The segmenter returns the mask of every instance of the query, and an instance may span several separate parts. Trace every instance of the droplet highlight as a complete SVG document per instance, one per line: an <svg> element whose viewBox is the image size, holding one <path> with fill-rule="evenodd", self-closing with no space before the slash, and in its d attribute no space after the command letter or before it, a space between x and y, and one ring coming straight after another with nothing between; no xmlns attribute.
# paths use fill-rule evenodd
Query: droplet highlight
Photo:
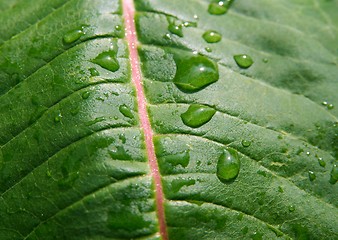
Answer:
<svg viewBox="0 0 338 240"><path fill-rule="evenodd" d="M216 31L210 30L209 30L205 32L202 36L204 40L208 43L216 43L220 41L221 41L222 37L222 35Z"/></svg>
<svg viewBox="0 0 338 240"><path fill-rule="evenodd" d="M309 171L308 173L309 179L310 181L314 181L316 178L316 176L314 172L313 171Z"/></svg>
<svg viewBox="0 0 338 240"><path fill-rule="evenodd" d="M246 54L238 54L240 55L235 55L234 58L235 61L239 67L244 68L248 68L254 63L251 57Z"/></svg>
<svg viewBox="0 0 338 240"><path fill-rule="evenodd" d="M118 60L116 58L116 52L111 50L111 51L104 52L100 54L94 59L91 61L96 64L97 64L103 68L113 72L117 71L120 67Z"/></svg>
<svg viewBox="0 0 338 240"><path fill-rule="evenodd" d="M216 112L216 110L210 107L203 105L195 104L191 104L193 105L190 105L187 111L181 114L181 118L184 124L190 127L195 128L199 127L205 124L210 121L213 116Z"/></svg>
<svg viewBox="0 0 338 240"><path fill-rule="evenodd" d="M318 160L318 162L321 167L325 167L326 166L326 162L322 159L324 158L319 157Z"/></svg>
<svg viewBox="0 0 338 240"><path fill-rule="evenodd" d="M198 54L186 53L180 53L182 52L174 54L174 58L176 65L176 72L175 76L173 80L174 84L183 92L196 92L201 90L211 84L219 80L219 74L217 64L213 61L206 57Z"/></svg>
<svg viewBox="0 0 338 240"><path fill-rule="evenodd" d="M219 159L217 163L217 176L221 182L226 183L232 181L236 179L239 173L240 169L240 162L238 154L235 150L231 149L225 149L219 158Z"/></svg>

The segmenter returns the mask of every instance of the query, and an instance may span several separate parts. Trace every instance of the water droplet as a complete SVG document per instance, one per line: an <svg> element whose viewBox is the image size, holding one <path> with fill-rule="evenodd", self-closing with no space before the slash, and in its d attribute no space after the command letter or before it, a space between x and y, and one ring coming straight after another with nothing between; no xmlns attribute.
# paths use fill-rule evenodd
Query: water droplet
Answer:
<svg viewBox="0 0 338 240"><path fill-rule="evenodd" d="M199 127L205 124L210 121L213 116L216 112L216 110L210 107L203 105L195 104L191 104L193 105L190 105L187 111L182 114L181 113L181 118L184 124L190 127L195 128Z"/></svg>
<svg viewBox="0 0 338 240"><path fill-rule="evenodd" d="M282 135L278 135L277 138L281 140L282 138L283 140L283 136Z"/></svg>
<svg viewBox="0 0 338 240"><path fill-rule="evenodd" d="M238 176L240 169L240 161L238 155L236 151L231 149L225 149L221 155L218 161L217 166L217 176L221 182L227 182L232 181Z"/></svg>
<svg viewBox="0 0 338 240"><path fill-rule="evenodd" d="M244 68L249 68L253 63L253 61L251 57L245 54L238 54L240 55L236 55L235 54L234 59L239 67Z"/></svg>
<svg viewBox="0 0 338 240"><path fill-rule="evenodd" d="M115 30L119 31L123 28L119 25L116 25L115 28Z"/></svg>
<svg viewBox="0 0 338 240"><path fill-rule="evenodd" d="M54 117L54 122L58 123L59 122L60 122L62 118L62 114L60 113L58 113L58 115Z"/></svg>
<svg viewBox="0 0 338 240"><path fill-rule="evenodd" d="M258 174L264 177L267 177L267 172L263 170L258 170L257 173Z"/></svg>
<svg viewBox="0 0 338 240"><path fill-rule="evenodd" d="M187 167L189 163L190 159L190 157L189 150L184 150L186 151L176 153L174 154L168 155L161 157L164 161L168 162L172 165L174 166L181 165L183 167Z"/></svg>
<svg viewBox="0 0 338 240"><path fill-rule="evenodd" d="M206 47L205 50L208 52L212 52L212 49L210 47Z"/></svg>
<svg viewBox="0 0 338 240"><path fill-rule="evenodd" d="M295 206L291 205L290 204L289 209L290 212L294 212L295 210Z"/></svg>
<svg viewBox="0 0 338 240"><path fill-rule="evenodd" d="M283 193L284 191L284 189L280 186L278 186L278 192Z"/></svg>
<svg viewBox="0 0 338 240"><path fill-rule="evenodd" d="M244 235L248 233L248 227L246 226L241 229L242 234L244 234Z"/></svg>
<svg viewBox="0 0 338 240"><path fill-rule="evenodd" d="M168 33L166 33L163 37L164 39L171 40L171 35Z"/></svg>
<svg viewBox="0 0 338 240"><path fill-rule="evenodd" d="M332 110L334 107L334 105L332 104L328 104L327 107L328 110Z"/></svg>
<svg viewBox="0 0 338 240"><path fill-rule="evenodd" d="M222 37L220 33L217 32L212 30L209 30L205 32L202 36L205 41L209 43L216 43L220 41L221 41Z"/></svg>
<svg viewBox="0 0 338 240"><path fill-rule="evenodd" d="M198 15L194 14L193 18L196 19L198 19Z"/></svg>
<svg viewBox="0 0 338 240"><path fill-rule="evenodd" d="M183 23L183 26L186 27L197 27L197 23L193 22L189 22L187 21Z"/></svg>
<svg viewBox="0 0 338 240"><path fill-rule="evenodd" d="M255 240L262 240L263 234L259 232L254 232L251 236L252 239Z"/></svg>
<svg viewBox="0 0 338 240"><path fill-rule="evenodd" d="M239 213L237 217L238 220L241 221L243 219L244 215L243 213Z"/></svg>
<svg viewBox="0 0 338 240"><path fill-rule="evenodd" d="M180 37L183 37L183 33L182 26L181 24L177 25L175 23L171 23L168 25L168 29L171 33L176 35Z"/></svg>
<svg viewBox="0 0 338 240"><path fill-rule="evenodd" d="M93 68L89 68L90 75L94 77L95 76L99 76L100 74L97 69Z"/></svg>
<svg viewBox="0 0 338 240"><path fill-rule="evenodd" d="M325 167L326 166L326 162L321 158L319 156L318 161L318 162L321 167Z"/></svg>
<svg viewBox="0 0 338 240"><path fill-rule="evenodd" d="M64 35L63 40L64 44L69 44L73 43L79 39L80 39L80 37L84 35L83 28L84 28L82 25L82 27L75 29L72 30L68 32Z"/></svg>
<svg viewBox="0 0 338 240"><path fill-rule="evenodd" d="M209 4L208 11L211 14L216 15L220 15L225 14L228 10L233 0L216 0L218 1L214 1Z"/></svg>
<svg viewBox="0 0 338 240"><path fill-rule="evenodd" d="M327 101L323 101L322 104L323 106L327 106L328 102Z"/></svg>
<svg viewBox="0 0 338 240"><path fill-rule="evenodd" d="M121 105L119 108L119 111L126 117L132 119L134 118L134 116L132 112L129 107L125 105Z"/></svg>
<svg viewBox="0 0 338 240"><path fill-rule="evenodd" d="M247 140L242 140L241 143L243 147L249 147L251 145L251 141Z"/></svg>
<svg viewBox="0 0 338 240"><path fill-rule="evenodd" d="M176 63L176 72L175 76L173 80L174 84L182 91L187 92L195 92L201 90L212 83L216 82L219 78L218 68L216 63L206 57L196 54L190 54L182 53L174 55L174 59Z"/></svg>
<svg viewBox="0 0 338 240"><path fill-rule="evenodd" d="M338 180L338 165L336 164L334 164L331 171L330 175L330 179L329 181L331 184L335 184Z"/></svg>
<svg viewBox="0 0 338 240"><path fill-rule="evenodd" d="M316 175L315 174L313 171L309 171L308 174L310 181L314 181L316 179Z"/></svg>
<svg viewBox="0 0 338 240"><path fill-rule="evenodd" d="M106 120L105 117L98 117L94 119L94 120L86 122L85 126L86 124L86 126L90 126L95 124L99 122L105 121Z"/></svg>
<svg viewBox="0 0 338 240"><path fill-rule="evenodd" d="M77 115L79 113L79 109L80 108L76 107L72 109L71 109L70 113L72 113L70 114L74 116Z"/></svg>
<svg viewBox="0 0 338 240"><path fill-rule="evenodd" d="M266 58L264 58L263 61L264 63L268 63L269 60Z"/></svg>
<svg viewBox="0 0 338 240"><path fill-rule="evenodd" d="M101 66L101 67L113 72L117 71L120 67L120 66L117 59L116 58L116 52L112 50L99 54L94 60L93 58L92 62Z"/></svg>
<svg viewBox="0 0 338 240"><path fill-rule="evenodd" d="M82 99L88 99L90 95L90 92L88 91L86 91L82 93Z"/></svg>
<svg viewBox="0 0 338 240"><path fill-rule="evenodd" d="M307 156L310 156L311 154L308 150L306 153Z"/></svg>
<svg viewBox="0 0 338 240"><path fill-rule="evenodd" d="M119 139L121 140L122 144L125 144L127 139L126 138L125 134L121 133L123 134L119 134Z"/></svg>
<svg viewBox="0 0 338 240"><path fill-rule="evenodd" d="M191 179L190 177L186 179L185 178L181 178L175 179L171 182L172 191L176 193L177 192L184 186L190 186L195 184L197 182L193 179Z"/></svg>
<svg viewBox="0 0 338 240"><path fill-rule="evenodd" d="M112 147L110 151L109 150L109 154L113 159L120 160L130 160L131 158L131 157L122 146L115 146L117 147Z"/></svg>

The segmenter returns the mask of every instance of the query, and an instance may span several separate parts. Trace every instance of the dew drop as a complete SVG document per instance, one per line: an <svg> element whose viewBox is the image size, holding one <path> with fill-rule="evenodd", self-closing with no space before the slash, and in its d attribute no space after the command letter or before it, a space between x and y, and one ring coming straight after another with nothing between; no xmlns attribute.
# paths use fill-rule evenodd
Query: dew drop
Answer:
<svg viewBox="0 0 338 240"><path fill-rule="evenodd" d="M247 234L248 232L248 227L246 226L242 228L241 231L243 235Z"/></svg>
<svg viewBox="0 0 338 240"><path fill-rule="evenodd" d="M252 239L255 240L262 240L263 234L259 232L254 232L251 236Z"/></svg>
<svg viewBox="0 0 338 240"><path fill-rule="evenodd" d="M283 193L284 191L284 189L280 186L278 186L278 192Z"/></svg>
<svg viewBox="0 0 338 240"><path fill-rule="evenodd" d="M266 58L264 58L263 61L264 63L268 63L269 60Z"/></svg>
<svg viewBox="0 0 338 240"><path fill-rule="evenodd" d="M182 26L181 24L177 25L173 23L171 23L168 25L168 29L171 33L176 35L180 37L183 37L183 33Z"/></svg>
<svg viewBox="0 0 338 240"><path fill-rule="evenodd" d="M216 112L216 110L210 107L203 105L195 104L191 104L193 105L190 105L187 111L181 114L181 118L184 124L190 127L195 128L199 127L205 124L210 121L213 116Z"/></svg>
<svg viewBox="0 0 338 240"><path fill-rule="evenodd" d="M168 33L166 33L163 37L164 39L171 40L171 35Z"/></svg>
<svg viewBox="0 0 338 240"><path fill-rule="evenodd" d="M251 57L245 54L238 54L240 55L236 55L235 54L234 59L239 67L244 68L249 68L253 63L253 61Z"/></svg>
<svg viewBox="0 0 338 240"><path fill-rule="evenodd" d="M220 33L217 32L212 30L209 30L205 32L202 36L205 41L209 43L216 43L220 41L221 41L222 37Z"/></svg>
<svg viewBox="0 0 338 240"><path fill-rule="evenodd" d="M315 174L313 171L309 171L308 174L310 181L314 181L316 179L316 175Z"/></svg>
<svg viewBox="0 0 338 240"><path fill-rule="evenodd" d="M212 49L210 47L206 47L205 50L208 52L212 52Z"/></svg>
<svg viewBox="0 0 338 240"><path fill-rule="evenodd" d="M88 91L84 91L86 92L83 92L81 96L82 96L82 99L88 99L90 95L90 92Z"/></svg>
<svg viewBox="0 0 338 240"><path fill-rule="evenodd" d="M295 206L291 205L290 204L289 209L290 212L294 212L295 210Z"/></svg>
<svg viewBox="0 0 338 240"><path fill-rule="evenodd" d="M196 54L192 54L180 53L174 55L174 59L176 64L176 72L175 76L173 80L174 84L182 91L187 92L195 92L201 90L212 83L216 82L219 78L219 74L217 64L213 61L203 56Z"/></svg>
<svg viewBox="0 0 338 240"><path fill-rule="evenodd" d="M330 179L329 181L331 184L335 184L338 180L338 165L336 164L334 164L331 171L330 175Z"/></svg>
<svg viewBox="0 0 338 240"><path fill-rule="evenodd" d="M73 43L79 39L80 39L80 37L84 35L83 29L83 25L82 27L75 29L72 30L68 32L64 35L63 40L64 44L69 44Z"/></svg>
<svg viewBox="0 0 338 240"><path fill-rule="evenodd" d="M208 12L213 15L220 15L225 14L228 10L233 1L234 0L218 0L210 3L208 8Z"/></svg>
<svg viewBox="0 0 338 240"><path fill-rule="evenodd" d="M58 115L54 117L54 122L58 123L59 122L60 122L62 118L62 114L60 113L58 113Z"/></svg>
<svg viewBox="0 0 338 240"><path fill-rule="evenodd" d="M186 151L176 153L174 154L168 155L161 157L163 160L169 163L174 166L181 165L183 167L187 167L189 163L190 159L190 157L189 150L184 150Z"/></svg>
<svg viewBox="0 0 338 240"><path fill-rule="evenodd" d="M106 120L105 117L98 117L94 119L94 120L86 122L85 126L86 124L86 126L90 126L95 124L99 122L105 121Z"/></svg>
<svg viewBox="0 0 338 240"><path fill-rule="evenodd" d="M90 75L94 77L95 76L99 76L100 74L97 69L93 68L89 68Z"/></svg>
<svg viewBox="0 0 338 240"><path fill-rule="evenodd" d="M190 186L195 184L196 182L195 180L189 177L190 178L184 179L186 178L182 178L174 179L171 183L171 185L172 191L176 193L177 192L184 186Z"/></svg>
<svg viewBox="0 0 338 240"><path fill-rule="evenodd" d="M119 25L116 25L115 28L115 30L119 31L123 28Z"/></svg>
<svg viewBox="0 0 338 240"><path fill-rule="evenodd" d="M110 151L109 150L109 155L113 158L111 159L122 160L130 160L131 158L131 157L122 146L115 146L117 147L112 147Z"/></svg>
<svg viewBox="0 0 338 240"><path fill-rule="evenodd" d="M116 52L112 50L105 52L99 54L96 58L91 61L96 64L97 64L103 68L113 72L117 71L120 67L120 66L116 58Z"/></svg>
<svg viewBox="0 0 338 240"><path fill-rule="evenodd" d="M327 107L328 110L332 110L334 107L334 105L332 104L328 104Z"/></svg>
<svg viewBox="0 0 338 240"><path fill-rule="evenodd" d="M320 157L318 158L318 162L321 167L325 167L326 166L326 162Z"/></svg>
<svg viewBox="0 0 338 240"><path fill-rule="evenodd" d="M231 149L225 149L221 155L218 161L217 166L217 176L221 182L225 183L231 181L232 181L238 176L240 169L240 161L238 155L236 151Z"/></svg>
<svg viewBox="0 0 338 240"><path fill-rule="evenodd" d="M242 140L241 143L243 147L249 147L251 145L251 141L247 140Z"/></svg>
<svg viewBox="0 0 338 240"><path fill-rule="evenodd" d="M133 119L134 117L133 113L132 112L129 107L125 105L121 105L119 108L119 110L122 114L123 115L128 118Z"/></svg>

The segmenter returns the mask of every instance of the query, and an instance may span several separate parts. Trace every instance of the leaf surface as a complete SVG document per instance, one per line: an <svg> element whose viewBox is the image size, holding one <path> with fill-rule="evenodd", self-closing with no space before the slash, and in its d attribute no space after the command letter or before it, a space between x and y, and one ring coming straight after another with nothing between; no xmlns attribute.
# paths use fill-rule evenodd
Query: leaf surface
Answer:
<svg viewBox="0 0 338 240"><path fill-rule="evenodd" d="M338 34L337 1L243 0L230 1L180 0L136 0L134 13L129 1L106 0L0 1L0 155L0 239L281 239L338 239L337 163L338 151L338 73L337 44ZM127 16L135 19L137 40L130 30L134 23ZM222 14L210 13L214 7L221 9Z"/></svg>

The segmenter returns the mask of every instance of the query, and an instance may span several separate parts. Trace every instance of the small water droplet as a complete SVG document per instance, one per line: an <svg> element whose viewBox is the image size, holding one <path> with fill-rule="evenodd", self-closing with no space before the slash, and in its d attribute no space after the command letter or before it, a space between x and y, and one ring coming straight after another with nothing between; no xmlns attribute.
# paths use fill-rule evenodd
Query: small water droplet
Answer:
<svg viewBox="0 0 338 240"><path fill-rule="evenodd" d="M247 234L248 232L248 227L246 226L242 228L241 231L243 235Z"/></svg>
<svg viewBox="0 0 338 240"><path fill-rule="evenodd" d="M330 179L329 181L331 184L335 184L338 180L338 165L336 164L334 164L331 171L330 175Z"/></svg>
<svg viewBox="0 0 338 240"><path fill-rule="evenodd" d="M82 99L88 99L90 95L90 92L88 91L84 91L86 92L83 92L81 96L82 96Z"/></svg>
<svg viewBox="0 0 338 240"><path fill-rule="evenodd" d="M245 54L238 54L240 55L236 55L235 54L234 59L239 67L244 68L249 68L253 63L253 61L251 57Z"/></svg>
<svg viewBox="0 0 338 240"><path fill-rule="evenodd" d="M90 75L94 77L95 76L99 76L100 74L97 69L93 68L89 68Z"/></svg>
<svg viewBox="0 0 338 240"><path fill-rule="evenodd" d="M62 118L62 114L60 113L58 113L58 115L54 117L54 122L58 123L59 122L60 122Z"/></svg>
<svg viewBox="0 0 338 240"><path fill-rule="evenodd" d="M124 105L121 105L119 108L119 110L122 114L123 115L128 118L133 119L134 117L134 116L131 110L128 106Z"/></svg>
<svg viewBox="0 0 338 240"><path fill-rule="evenodd" d="M64 44L69 44L73 43L79 39L80 39L80 37L84 35L83 28L84 28L82 25L82 27L75 29L72 30L67 32L64 36L63 39Z"/></svg>
<svg viewBox="0 0 338 240"><path fill-rule="evenodd" d="M244 215L243 213L239 213L237 217L238 220L241 221L243 219Z"/></svg>
<svg viewBox="0 0 338 240"><path fill-rule="evenodd" d="M212 49L210 47L206 47L205 50L208 52L212 52Z"/></svg>
<svg viewBox="0 0 338 240"><path fill-rule="evenodd" d="M241 143L243 147L249 147L251 145L251 141L247 140L242 140Z"/></svg>
<svg viewBox="0 0 338 240"><path fill-rule="evenodd" d="M324 158L319 157L318 160L318 162L321 167L325 167L326 166L326 162L322 159Z"/></svg>
<svg viewBox="0 0 338 240"><path fill-rule="evenodd" d="M113 159L120 160L130 160L131 158L131 157L126 151L123 146L118 146L114 147L111 147L111 151L110 149L109 154Z"/></svg>
<svg viewBox="0 0 338 240"><path fill-rule="evenodd" d="M195 180L189 177L190 178L184 179L186 178L182 178L174 179L171 183L172 191L176 193L177 192L184 186L190 186L195 184L196 182Z"/></svg>
<svg viewBox="0 0 338 240"><path fill-rule="evenodd" d="M174 166L181 165L183 167L187 167L189 163L190 159L190 157L189 150L184 150L186 151L176 153L174 154L168 155L161 157L164 161L168 162L172 165Z"/></svg>
<svg viewBox="0 0 338 240"><path fill-rule="evenodd" d="M264 177L267 177L267 172L263 170L258 170L257 173L258 174Z"/></svg>
<svg viewBox="0 0 338 240"><path fill-rule="evenodd" d="M327 101L323 101L322 104L323 106L327 106L328 102Z"/></svg>
<svg viewBox="0 0 338 240"><path fill-rule="evenodd" d="M116 25L115 28L115 30L119 31L123 28L119 25Z"/></svg>
<svg viewBox="0 0 338 240"><path fill-rule="evenodd" d="M295 210L295 206L291 205L290 204L289 209L290 212L294 212Z"/></svg>
<svg viewBox="0 0 338 240"><path fill-rule="evenodd" d="M268 63L269 60L266 58L264 58L263 61L264 63Z"/></svg>
<svg viewBox="0 0 338 240"><path fill-rule="evenodd" d="M283 193L284 191L284 189L280 186L278 186L278 192Z"/></svg>
<svg viewBox="0 0 338 240"><path fill-rule="evenodd" d="M235 150L231 149L226 149L225 148L219 159L217 163L217 176L221 182L227 182L232 181L238 176L240 169L240 161L238 155L238 154Z"/></svg>
<svg viewBox="0 0 338 240"><path fill-rule="evenodd" d="M277 138L281 140L282 138L283 140L283 136L282 135L278 135Z"/></svg>
<svg viewBox="0 0 338 240"><path fill-rule="evenodd" d="M79 113L79 109L80 108L76 107L72 109L71 109L70 113L72 113L70 114L74 116L77 115Z"/></svg>
<svg viewBox="0 0 338 240"><path fill-rule="evenodd" d="M262 240L263 234L259 232L254 232L251 236L252 239L255 240Z"/></svg>
<svg viewBox="0 0 338 240"><path fill-rule="evenodd" d="M197 27L197 23L193 22L189 22L187 21L183 23L183 26L186 27Z"/></svg>
<svg viewBox="0 0 338 240"><path fill-rule="evenodd" d="M171 33L176 35L180 37L183 37L183 33L182 26L181 24L177 25L175 23L171 23L168 25L168 29Z"/></svg>
<svg viewBox="0 0 338 240"><path fill-rule="evenodd" d="M121 140L122 144L125 144L127 139L126 138L125 134L121 133L123 134L119 134L119 139Z"/></svg>
<svg viewBox="0 0 338 240"><path fill-rule="evenodd" d="M94 119L94 120L86 122L85 126L86 124L86 126L90 126L95 124L99 122L105 121L106 120L105 117L98 117Z"/></svg>
<svg viewBox="0 0 338 240"><path fill-rule="evenodd" d="M164 39L171 40L171 35L168 33L166 33L163 37Z"/></svg>
<svg viewBox="0 0 338 240"><path fill-rule="evenodd" d="M208 12L213 15L220 15L225 14L228 10L230 6L233 1L234 0L217 0L210 3L208 8Z"/></svg>
<svg viewBox="0 0 338 240"><path fill-rule="evenodd" d="M194 14L193 18L196 19L198 19L198 15Z"/></svg>
<svg viewBox="0 0 338 240"><path fill-rule="evenodd" d="M117 59L116 58L116 52L113 50L109 50L111 51L104 52L99 54L96 58L91 61L96 64L97 64L103 68L113 72L117 71L120 67L120 66Z"/></svg>
<svg viewBox="0 0 338 240"><path fill-rule="evenodd" d="M191 104L193 105L190 105L187 111L181 114L181 118L184 124L190 127L195 128L199 127L205 124L210 121L213 116L216 112L216 110L210 107L203 105L195 104Z"/></svg>
<svg viewBox="0 0 338 240"><path fill-rule="evenodd" d="M310 181L314 181L316 178L316 176L314 172L312 171L308 171L308 174Z"/></svg>
<svg viewBox="0 0 338 240"><path fill-rule="evenodd" d="M222 37L221 34L216 31L210 30L209 30L205 32L202 36L205 41L209 43L216 43L220 41L221 41Z"/></svg>
<svg viewBox="0 0 338 240"><path fill-rule="evenodd" d="M334 105L332 104L328 104L327 107L328 110L332 110L334 107Z"/></svg>
<svg viewBox="0 0 338 240"><path fill-rule="evenodd" d="M307 156L310 156L311 154L308 150L306 153Z"/></svg>
<svg viewBox="0 0 338 240"><path fill-rule="evenodd" d="M206 87L212 83L216 82L219 78L219 74L217 64L213 61L206 57L196 54L181 53L174 55L174 59L176 63L176 72L175 76L173 80L174 84L182 91L187 92L194 92L199 91Z"/></svg>

